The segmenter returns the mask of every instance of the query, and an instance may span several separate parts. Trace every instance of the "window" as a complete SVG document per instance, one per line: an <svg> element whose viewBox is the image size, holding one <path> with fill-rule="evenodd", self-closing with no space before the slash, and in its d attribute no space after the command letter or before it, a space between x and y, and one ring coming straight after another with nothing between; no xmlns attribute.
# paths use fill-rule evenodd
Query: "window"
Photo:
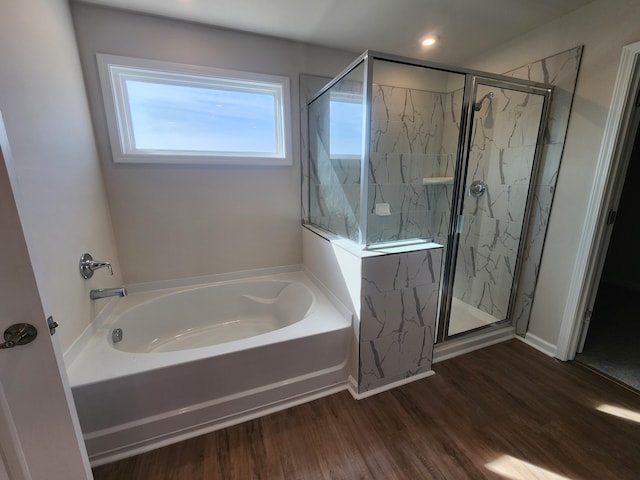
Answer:
<svg viewBox="0 0 640 480"><path fill-rule="evenodd" d="M360 159L362 154L363 112L362 95L342 92L331 92L330 103L330 157L344 159Z"/></svg>
<svg viewBox="0 0 640 480"><path fill-rule="evenodd" d="M101 54L97 54L98 64L114 161L118 163L178 163L201 164L274 165L291 165L289 103L289 78L285 77L192 66Z"/></svg>

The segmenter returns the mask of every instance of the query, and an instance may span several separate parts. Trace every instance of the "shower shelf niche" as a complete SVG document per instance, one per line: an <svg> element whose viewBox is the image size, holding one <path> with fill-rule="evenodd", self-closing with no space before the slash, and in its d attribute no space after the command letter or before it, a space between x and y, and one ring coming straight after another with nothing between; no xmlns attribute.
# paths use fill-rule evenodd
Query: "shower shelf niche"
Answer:
<svg viewBox="0 0 640 480"><path fill-rule="evenodd" d="M454 177L452 176L443 176L439 177L425 177L422 181L423 185L447 184L453 184Z"/></svg>

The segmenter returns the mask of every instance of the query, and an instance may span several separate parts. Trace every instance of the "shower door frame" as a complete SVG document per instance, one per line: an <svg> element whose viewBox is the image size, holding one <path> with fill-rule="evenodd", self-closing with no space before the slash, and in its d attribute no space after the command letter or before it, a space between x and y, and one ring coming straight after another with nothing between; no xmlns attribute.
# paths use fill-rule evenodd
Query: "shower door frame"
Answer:
<svg viewBox="0 0 640 480"><path fill-rule="evenodd" d="M534 193L537 182L549 114L552 87L525 81L511 80L489 75L467 73L464 90L457 157L455 169L448 238L445 252L436 337L436 343L440 343L480 331L484 333L488 331L499 329L512 322L512 315L514 300L517 293L522 265L521 261L529 231ZM540 95L544 98L541 115L524 213L507 311L505 319L486 325L449 335L450 317L456 266L458 258L460 236L464 225L463 211L475 112L471 107L477 99L478 85Z"/></svg>

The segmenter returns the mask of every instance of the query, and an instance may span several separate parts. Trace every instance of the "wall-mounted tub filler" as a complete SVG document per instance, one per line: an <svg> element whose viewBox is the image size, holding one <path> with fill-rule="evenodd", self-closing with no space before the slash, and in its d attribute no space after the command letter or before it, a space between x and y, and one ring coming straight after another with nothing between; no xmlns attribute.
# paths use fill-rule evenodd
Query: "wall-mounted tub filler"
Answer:
<svg viewBox="0 0 640 480"><path fill-rule="evenodd" d="M92 277L95 270L105 267L109 270L110 274L113 275L113 270L111 264L108 262L94 260L92 256L88 253L84 253L80 258L79 267L81 275L84 279L88 279Z"/></svg>
<svg viewBox="0 0 640 480"><path fill-rule="evenodd" d="M127 295L127 290L123 287L119 287L117 288L95 289L90 290L90 299L95 300L108 297L116 296L123 297Z"/></svg>

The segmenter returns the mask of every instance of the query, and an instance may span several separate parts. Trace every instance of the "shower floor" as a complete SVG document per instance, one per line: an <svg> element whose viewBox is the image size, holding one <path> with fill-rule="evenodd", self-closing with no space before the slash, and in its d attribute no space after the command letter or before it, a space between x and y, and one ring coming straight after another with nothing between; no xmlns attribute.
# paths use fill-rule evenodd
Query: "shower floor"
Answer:
<svg viewBox="0 0 640 480"><path fill-rule="evenodd" d="M453 297L452 302L449 329L449 336L495 323L498 319L489 314L461 301L460 299Z"/></svg>

